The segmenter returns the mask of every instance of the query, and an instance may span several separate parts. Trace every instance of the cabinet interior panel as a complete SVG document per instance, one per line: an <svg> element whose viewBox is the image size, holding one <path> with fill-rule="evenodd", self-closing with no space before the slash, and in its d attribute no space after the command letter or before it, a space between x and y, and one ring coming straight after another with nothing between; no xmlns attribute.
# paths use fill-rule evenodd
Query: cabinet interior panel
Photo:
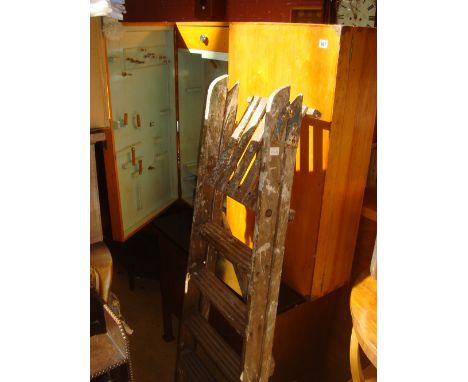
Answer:
<svg viewBox="0 0 468 382"><path fill-rule="evenodd" d="M111 97L113 126L121 212L125 238L177 199L177 165L175 115L173 28L151 27L146 31L139 28L126 27L122 37L117 41L108 40L108 55Z"/></svg>

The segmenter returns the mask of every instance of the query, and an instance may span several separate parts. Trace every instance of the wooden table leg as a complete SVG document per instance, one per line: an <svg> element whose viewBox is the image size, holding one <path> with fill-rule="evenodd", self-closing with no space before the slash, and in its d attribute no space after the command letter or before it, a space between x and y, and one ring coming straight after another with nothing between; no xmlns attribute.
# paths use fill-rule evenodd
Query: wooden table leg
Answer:
<svg viewBox="0 0 468 382"><path fill-rule="evenodd" d="M353 327L352 331L350 345L350 362L352 378L352 382L363 382L365 381L361 365L359 347L359 343Z"/></svg>

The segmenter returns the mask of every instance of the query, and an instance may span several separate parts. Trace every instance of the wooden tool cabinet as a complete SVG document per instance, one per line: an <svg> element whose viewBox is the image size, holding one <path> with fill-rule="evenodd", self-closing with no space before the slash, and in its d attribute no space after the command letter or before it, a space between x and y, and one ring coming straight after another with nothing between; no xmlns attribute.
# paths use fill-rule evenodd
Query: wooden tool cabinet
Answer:
<svg viewBox="0 0 468 382"><path fill-rule="evenodd" d="M304 94L304 104L321 112L320 119L304 118L296 163L291 205L295 213L294 221L289 225L286 241L283 280L291 288L304 296L320 297L335 290L349 281L369 161L376 110L376 29L354 28L335 25L256 23L124 23L124 35L119 41L107 40L107 66L110 101L110 120L104 154L113 239L124 241L180 197L191 204L196 179L200 128L202 123L206 89L213 78L225 73L229 73L229 87L240 81L239 110L245 110L248 95L268 96L275 88L291 84L291 94ZM233 234L245 242L251 243L251 213L228 199L227 216ZM222 276L235 290L239 288L233 271L225 263Z"/></svg>
<svg viewBox="0 0 468 382"><path fill-rule="evenodd" d="M229 33L229 87L239 80L239 110L244 109L242 104L250 94L267 95L274 89L285 84L291 85L291 94L304 93L304 104L321 112L321 119L304 118L302 126L292 193L291 207L295 212L294 221L289 225L285 246L285 256L283 270L283 282L304 296L319 297L331 292L349 281L369 162L376 111L376 30L371 28L353 28L336 25L255 23L231 23ZM231 199L227 206L227 215L230 226L235 236L247 243L251 242L252 213ZM234 278L227 266L226 278Z"/></svg>

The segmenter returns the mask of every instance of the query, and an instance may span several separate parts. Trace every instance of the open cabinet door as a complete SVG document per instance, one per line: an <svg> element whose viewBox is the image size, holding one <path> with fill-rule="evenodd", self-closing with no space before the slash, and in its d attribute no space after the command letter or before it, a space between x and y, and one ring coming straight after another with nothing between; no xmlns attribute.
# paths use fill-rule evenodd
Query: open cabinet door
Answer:
<svg viewBox="0 0 468 382"><path fill-rule="evenodd" d="M108 182L108 192L113 194L113 198L109 197L113 239L121 241L125 240L178 198L177 185L177 167L174 64L174 31L172 26L124 26L122 35L117 40L107 40L107 47L112 116L113 148L113 162L108 166L115 166L116 178L113 182Z"/></svg>
<svg viewBox="0 0 468 382"><path fill-rule="evenodd" d="M203 124L206 96L209 86L214 79L222 75L227 74L228 67L227 60L223 55L216 52L210 52L210 56L196 52L192 53L189 49L178 49L178 69L179 105L180 149L181 183L182 199L188 204L193 206L198 170L198 160L199 156L201 128Z"/></svg>
<svg viewBox="0 0 468 382"><path fill-rule="evenodd" d="M144 226L180 197L188 204L193 204L193 200L196 181L199 146L205 99L208 86L214 78L227 73L228 27L226 23L183 23L176 26L150 23L146 25L123 24L123 31L106 40L112 126L106 132L106 147L104 151L108 197L113 240L124 241ZM177 27L177 42L174 38Z"/></svg>

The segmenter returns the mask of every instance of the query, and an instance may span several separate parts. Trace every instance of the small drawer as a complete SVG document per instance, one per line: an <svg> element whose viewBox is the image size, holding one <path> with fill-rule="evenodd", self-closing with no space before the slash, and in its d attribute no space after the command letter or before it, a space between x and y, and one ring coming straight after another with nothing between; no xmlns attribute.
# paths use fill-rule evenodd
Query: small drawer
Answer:
<svg viewBox="0 0 468 382"><path fill-rule="evenodd" d="M178 33L177 36L177 47L181 48L203 50L217 52L228 53L229 33L229 28L227 25L223 26L188 25L186 24L177 24Z"/></svg>

